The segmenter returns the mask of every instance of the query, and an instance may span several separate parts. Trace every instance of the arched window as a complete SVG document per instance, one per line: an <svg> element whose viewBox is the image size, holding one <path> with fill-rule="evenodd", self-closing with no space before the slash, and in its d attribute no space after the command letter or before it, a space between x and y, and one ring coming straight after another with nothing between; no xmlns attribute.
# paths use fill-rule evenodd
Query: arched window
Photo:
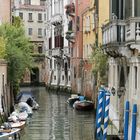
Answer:
<svg viewBox="0 0 140 140"><path fill-rule="evenodd" d="M25 0L24 3L26 5L31 5L31 0Z"/></svg>

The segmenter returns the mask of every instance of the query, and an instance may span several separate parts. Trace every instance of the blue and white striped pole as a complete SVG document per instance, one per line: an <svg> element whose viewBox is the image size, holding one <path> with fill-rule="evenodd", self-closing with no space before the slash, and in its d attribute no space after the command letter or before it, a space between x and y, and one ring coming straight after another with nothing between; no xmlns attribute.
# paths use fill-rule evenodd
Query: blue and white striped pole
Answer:
<svg viewBox="0 0 140 140"><path fill-rule="evenodd" d="M103 100L104 92L105 92L103 88L100 88L98 98L98 103L97 112L96 116L97 114L96 119L96 138L99 139L100 139L102 134L101 133L101 123L102 119L103 105Z"/></svg>
<svg viewBox="0 0 140 140"><path fill-rule="evenodd" d="M103 136L103 140L107 140L107 130L109 118L109 110L110 98L110 94L107 90L105 94L107 95L105 95L106 97L105 109L104 120L104 125Z"/></svg>
<svg viewBox="0 0 140 140"><path fill-rule="evenodd" d="M125 111L124 122L124 140L128 140L128 131L129 117L129 101L126 101L125 107Z"/></svg>
<svg viewBox="0 0 140 140"><path fill-rule="evenodd" d="M136 136L136 124L137 110L137 105L135 103L133 106L132 119L132 129L131 140L135 140Z"/></svg>

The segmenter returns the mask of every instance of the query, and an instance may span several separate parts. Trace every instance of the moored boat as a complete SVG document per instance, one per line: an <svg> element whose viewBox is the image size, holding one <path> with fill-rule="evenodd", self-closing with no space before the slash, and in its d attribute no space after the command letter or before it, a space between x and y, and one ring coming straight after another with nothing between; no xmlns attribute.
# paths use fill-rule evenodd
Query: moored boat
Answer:
<svg viewBox="0 0 140 140"><path fill-rule="evenodd" d="M21 121L17 122L10 122L11 128L18 128L23 129L25 125L26 122L24 121Z"/></svg>
<svg viewBox="0 0 140 140"><path fill-rule="evenodd" d="M70 98L68 98L67 102L72 108L73 106L73 104L77 101L83 101L85 98L85 96L77 94L72 94Z"/></svg>
<svg viewBox="0 0 140 140"><path fill-rule="evenodd" d="M92 101L84 100L82 101L76 101L73 106L76 110L86 111L93 110L93 102Z"/></svg>
<svg viewBox="0 0 140 140"><path fill-rule="evenodd" d="M6 129L0 129L0 140L2 138L11 137L15 137L15 135L20 135L20 128L14 128L10 129L4 130Z"/></svg>
<svg viewBox="0 0 140 140"><path fill-rule="evenodd" d="M31 107L32 107L33 110L37 110L39 107L39 105L36 100L35 97L34 97L32 92L28 91L22 91L17 95L16 100L17 103L23 102L25 102Z"/></svg>
<svg viewBox="0 0 140 140"><path fill-rule="evenodd" d="M79 101L79 97L75 97L77 98L69 98L67 101L68 105L69 104L72 108L75 101Z"/></svg>
<svg viewBox="0 0 140 140"><path fill-rule="evenodd" d="M17 111L19 110L14 110L16 111L12 112L8 118L8 121L13 122L22 121L26 121L28 117L28 113L26 111L22 112Z"/></svg>

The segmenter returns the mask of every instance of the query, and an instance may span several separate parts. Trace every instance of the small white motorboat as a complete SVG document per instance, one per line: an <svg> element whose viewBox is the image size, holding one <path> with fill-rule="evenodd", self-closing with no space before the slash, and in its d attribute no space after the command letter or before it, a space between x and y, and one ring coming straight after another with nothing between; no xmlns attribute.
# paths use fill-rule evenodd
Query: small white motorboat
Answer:
<svg viewBox="0 0 140 140"><path fill-rule="evenodd" d="M19 121L26 121L28 117L28 113L26 111L22 112L17 111L19 110L14 110L16 111L12 112L8 118L8 121L16 122Z"/></svg>
<svg viewBox="0 0 140 140"><path fill-rule="evenodd" d="M18 102L19 111L22 112L26 111L27 112L29 116L33 114L32 108L25 102L20 102L19 104Z"/></svg>

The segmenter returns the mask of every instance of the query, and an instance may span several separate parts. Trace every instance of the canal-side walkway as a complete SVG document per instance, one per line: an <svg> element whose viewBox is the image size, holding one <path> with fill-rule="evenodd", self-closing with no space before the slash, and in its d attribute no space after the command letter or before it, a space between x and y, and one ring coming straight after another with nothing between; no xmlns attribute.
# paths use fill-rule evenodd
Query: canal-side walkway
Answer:
<svg viewBox="0 0 140 140"><path fill-rule="evenodd" d="M95 119L94 112L90 111L91 112L83 112L77 111L68 106L66 102L70 95L69 94L55 93L46 91L46 89L42 87L36 87L34 88L24 88L27 90L32 90L32 91L36 98L40 106L39 110L34 112L32 118L25 128L24 130L24 134L22 134L21 140L94 140L95 126Z"/></svg>

